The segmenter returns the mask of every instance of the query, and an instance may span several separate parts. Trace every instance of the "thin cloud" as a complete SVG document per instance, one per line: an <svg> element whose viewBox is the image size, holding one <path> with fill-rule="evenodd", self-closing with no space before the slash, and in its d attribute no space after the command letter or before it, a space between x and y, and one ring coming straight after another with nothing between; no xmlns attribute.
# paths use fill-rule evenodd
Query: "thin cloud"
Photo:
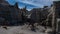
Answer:
<svg viewBox="0 0 60 34"><path fill-rule="evenodd" d="M31 1L30 2L26 0L23 1L19 0L17 1L19 2L29 4L39 7L41 6L42 7L45 5L38 3L40 4L36 3L35 3Z"/></svg>
<svg viewBox="0 0 60 34"><path fill-rule="evenodd" d="M26 4L27 5L27 9L29 9L29 10L33 8L43 8L45 6L50 6L53 2L53 0L9 0L7 1L11 4L15 4L17 1L18 3L19 8L23 8ZM24 5L22 5L23 2ZM33 6L33 7L32 8L32 6Z"/></svg>

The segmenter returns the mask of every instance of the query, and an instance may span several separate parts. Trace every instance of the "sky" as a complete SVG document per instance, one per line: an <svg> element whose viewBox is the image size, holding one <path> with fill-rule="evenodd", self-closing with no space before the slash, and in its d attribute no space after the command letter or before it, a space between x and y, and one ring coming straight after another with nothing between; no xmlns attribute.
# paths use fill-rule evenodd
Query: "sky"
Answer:
<svg viewBox="0 0 60 34"><path fill-rule="evenodd" d="M19 8L23 8L23 7L27 6L27 10L30 10L34 8L43 8L45 6L51 6L52 3L53 5L53 1L51 0L5 0L8 1L9 4L12 5L13 5L17 2L18 2L18 6Z"/></svg>

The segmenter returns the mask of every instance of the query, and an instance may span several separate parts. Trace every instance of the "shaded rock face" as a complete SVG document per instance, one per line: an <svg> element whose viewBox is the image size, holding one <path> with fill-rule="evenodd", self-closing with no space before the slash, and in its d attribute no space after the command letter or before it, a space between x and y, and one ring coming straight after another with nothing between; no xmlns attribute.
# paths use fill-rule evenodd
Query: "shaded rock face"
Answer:
<svg viewBox="0 0 60 34"><path fill-rule="evenodd" d="M0 4L1 3L6 0L0 0Z"/></svg>
<svg viewBox="0 0 60 34"><path fill-rule="evenodd" d="M37 8L38 9L35 8L31 10L32 16L31 14L31 19L32 19L37 22L41 22L43 20L47 18L48 13L48 9L45 9L41 8L43 9Z"/></svg>
<svg viewBox="0 0 60 34"><path fill-rule="evenodd" d="M54 4L56 13L56 17L59 18L60 18L60 1L54 1Z"/></svg>
<svg viewBox="0 0 60 34"><path fill-rule="evenodd" d="M40 18L40 10L39 9L35 9L35 8L31 10L32 15L31 13L31 19L35 21L38 21Z"/></svg>
<svg viewBox="0 0 60 34"><path fill-rule="evenodd" d="M3 24L7 25L11 25L9 24L13 25L17 23L19 20L19 24L21 20L22 22L21 15L20 16L18 19L18 14L19 12L21 14L20 10L17 6L18 5L17 2L14 6L10 5L9 4L8 2L4 0L0 0L0 17L3 17L1 18L5 20L1 21L0 20L0 25L5 25Z"/></svg>
<svg viewBox="0 0 60 34"><path fill-rule="evenodd" d="M54 1L55 10L56 16L57 23L55 23L56 25L54 26L58 26L56 28L57 30L55 31L59 33L56 34L60 34L59 31L60 33L60 26L59 28L60 24L60 19L59 21L60 17L60 1Z"/></svg>
<svg viewBox="0 0 60 34"><path fill-rule="evenodd" d="M10 5L9 4L6 0L0 0L0 4L6 5Z"/></svg>

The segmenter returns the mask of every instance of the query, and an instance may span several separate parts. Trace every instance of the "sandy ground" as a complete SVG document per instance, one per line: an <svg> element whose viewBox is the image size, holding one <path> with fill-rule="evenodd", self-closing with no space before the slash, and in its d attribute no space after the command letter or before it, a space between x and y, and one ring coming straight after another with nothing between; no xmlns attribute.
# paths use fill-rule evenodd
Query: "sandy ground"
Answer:
<svg viewBox="0 0 60 34"><path fill-rule="evenodd" d="M23 25L25 26L7 26L7 29L6 29L1 26L0 29L0 34L48 34L46 32L42 32L45 30L44 27L40 26L36 27L40 29L36 29L36 32L30 30L30 27L27 28L27 25ZM47 31L50 30L52 29L47 29Z"/></svg>

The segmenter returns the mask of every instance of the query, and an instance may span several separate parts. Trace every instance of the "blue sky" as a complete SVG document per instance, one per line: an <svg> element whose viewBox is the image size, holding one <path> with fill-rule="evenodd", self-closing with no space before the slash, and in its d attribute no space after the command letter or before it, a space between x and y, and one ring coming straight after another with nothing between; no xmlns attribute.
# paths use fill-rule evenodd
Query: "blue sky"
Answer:
<svg viewBox="0 0 60 34"><path fill-rule="evenodd" d="M30 10L34 8L43 8L45 6L51 6L49 5L53 4L52 0L6 0L8 1L10 5L14 5L17 1L18 2L18 6L19 8L23 8L23 7L27 6L27 10Z"/></svg>

